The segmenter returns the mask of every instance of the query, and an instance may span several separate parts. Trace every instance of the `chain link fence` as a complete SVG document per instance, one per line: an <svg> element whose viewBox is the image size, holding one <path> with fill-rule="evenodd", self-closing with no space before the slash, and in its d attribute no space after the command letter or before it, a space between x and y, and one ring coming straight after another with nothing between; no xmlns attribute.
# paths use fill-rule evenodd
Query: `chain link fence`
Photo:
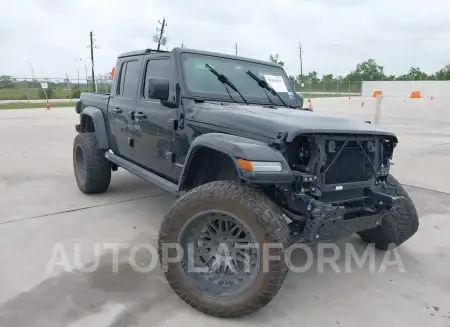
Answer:
<svg viewBox="0 0 450 327"><path fill-rule="evenodd" d="M111 89L111 78L107 76L98 75L95 80L95 84L94 86L91 79L87 79L51 78L17 78L9 76L0 76L0 101L11 100L32 100L45 99L46 95L50 99L75 99L79 98L81 92L88 92L109 93ZM45 92L42 90L41 83L47 83L48 87Z"/></svg>
<svg viewBox="0 0 450 327"><path fill-rule="evenodd" d="M0 76L0 101L5 100L32 100L45 99L45 94L41 87L41 83L47 83L48 85L46 92L49 99L75 99L79 98L81 92L88 92L109 93L111 89L111 79L110 75L97 75L95 81L94 87L91 79L51 78L17 78L9 76ZM310 80L301 82L296 81L296 90L301 93L305 97L328 97L351 96L361 96L362 90L362 81L331 80L329 81L314 81Z"/></svg>
<svg viewBox="0 0 450 327"><path fill-rule="evenodd" d="M310 80L299 83L297 80L296 85L296 90L301 93L305 97L329 97L352 96L361 96L362 92L362 81L335 80L325 81L314 81Z"/></svg>

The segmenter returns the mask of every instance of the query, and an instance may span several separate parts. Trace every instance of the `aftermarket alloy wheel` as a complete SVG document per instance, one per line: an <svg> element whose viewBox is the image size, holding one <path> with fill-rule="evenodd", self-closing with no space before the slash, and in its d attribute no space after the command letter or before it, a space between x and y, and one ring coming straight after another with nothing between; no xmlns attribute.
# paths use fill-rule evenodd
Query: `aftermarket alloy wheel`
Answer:
<svg viewBox="0 0 450 327"><path fill-rule="evenodd" d="M73 163L75 176L79 189L85 194L100 193L106 191L110 184L111 176L111 164L104 156L104 152L98 149L98 142L95 133L80 133L75 138L73 146Z"/></svg>
<svg viewBox="0 0 450 327"><path fill-rule="evenodd" d="M251 247L256 241L254 235L244 221L230 212L221 210L212 209L199 212L189 218L179 233L178 242L182 247L185 254L180 264L186 278L198 289L207 295L220 298L226 298L243 293L251 286L258 273L260 266L259 262L260 256L259 249ZM189 266L200 268L194 271Z"/></svg>
<svg viewBox="0 0 450 327"><path fill-rule="evenodd" d="M210 315L225 317L236 317L246 315L258 310L270 302L282 285L288 270L284 258L284 249L288 247L289 229L278 207L260 191L233 181L219 181L200 186L188 192L178 199L165 218L159 234L159 251L161 264L167 280L176 293L186 302L198 310ZM175 251L173 244L178 245L182 250ZM184 254L178 260L174 260L180 253ZM164 251L164 247L172 251Z"/></svg>

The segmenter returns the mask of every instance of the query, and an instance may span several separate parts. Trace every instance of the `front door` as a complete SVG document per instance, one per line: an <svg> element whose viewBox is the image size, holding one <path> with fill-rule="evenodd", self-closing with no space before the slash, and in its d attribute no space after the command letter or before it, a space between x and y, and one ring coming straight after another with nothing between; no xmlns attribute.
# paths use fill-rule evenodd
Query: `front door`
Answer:
<svg viewBox="0 0 450 327"><path fill-rule="evenodd" d="M137 119L135 124L138 124L139 136L135 138L135 143L136 159L139 164L159 175L161 175L169 179L174 180L173 172L175 166L170 157L175 131L170 125L168 121L177 119L178 109L169 108L162 105L160 100L148 98L148 86L146 82L149 77L167 78L170 82L171 92L171 96L174 94L173 89L173 84L172 65L170 57L163 57L151 58L147 57L144 64L145 76L142 80L142 85L140 89L143 92L138 96L136 108Z"/></svg>
<svg viewBox="0 0 450 327"><path fill-rule="evenodd" d="M118 154L129 159L134 160L134 141L133 136L132 121L131 117L136 107L136 102L142 61L141 57L127 59L121 63L118 79L115 90L113 90L108 107L109 116L113 126L113 132L115 139L116 146Z"/></svg>

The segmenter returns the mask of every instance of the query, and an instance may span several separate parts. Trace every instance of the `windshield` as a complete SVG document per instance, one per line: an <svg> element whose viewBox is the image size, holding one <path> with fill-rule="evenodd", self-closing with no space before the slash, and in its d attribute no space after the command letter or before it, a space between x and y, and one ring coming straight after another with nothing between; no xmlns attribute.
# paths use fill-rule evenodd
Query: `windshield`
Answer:
<svg viewBox="0 0 450 327"><path fill-rule="evenodd" d="M181 56L182 68L187 89L191 95L212 99L218 99L226 101L230 101L230 96L227 92L226 88L211 71L207 68L207 64L221 74L225 75L236 87L247 101L251 103L274 104L278 106L284 106L279 98L258 85L259 84L246 73L250 71L258 77L268 83L280 96L289 106L296 107L300 106L299 100L289 79L283 69L268 65L235 59L224 58L207 55L184 53ZM244 102L237 92L230 88L228 89L235 102Z"/></svg>

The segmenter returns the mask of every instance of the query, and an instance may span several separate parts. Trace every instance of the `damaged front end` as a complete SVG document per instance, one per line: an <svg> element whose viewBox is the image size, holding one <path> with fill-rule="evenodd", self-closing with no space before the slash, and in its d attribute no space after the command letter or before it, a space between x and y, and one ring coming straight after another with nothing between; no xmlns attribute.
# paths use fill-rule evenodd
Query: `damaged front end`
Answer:
<svg viewBox="0 0 450 327"><path fill-rule="evenodd" d="M390 163L397 140L394 136L362 135L356 135L310 134L297 136L293 141L288 143L278 139L275 145L285 156L294 176L294 182L289 185L277 185L269 188L270 195L283 210L286 216L291 220L292 242L304 242L311 243L336 239L348 236L356 232L375 228L381 225L385 213L389 211L395 211L402 198L391 196L382 192L382 186L386 182L390 167Z"/></svg>

